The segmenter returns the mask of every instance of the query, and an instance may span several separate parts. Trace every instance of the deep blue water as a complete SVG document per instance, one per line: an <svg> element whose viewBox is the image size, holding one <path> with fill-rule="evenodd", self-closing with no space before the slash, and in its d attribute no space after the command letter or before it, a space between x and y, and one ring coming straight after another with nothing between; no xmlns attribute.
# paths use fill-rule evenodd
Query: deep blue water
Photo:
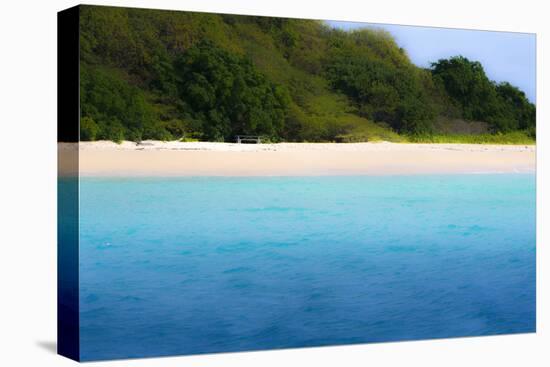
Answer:
<svg viewBox="0 0 550 367"><path fill-rule="evenodd" d="M80 298L81 358L85 360L187 354L497 334L533 332L535 328L535 175L489 175L223 178L83 178L80 186Z"/></svg>

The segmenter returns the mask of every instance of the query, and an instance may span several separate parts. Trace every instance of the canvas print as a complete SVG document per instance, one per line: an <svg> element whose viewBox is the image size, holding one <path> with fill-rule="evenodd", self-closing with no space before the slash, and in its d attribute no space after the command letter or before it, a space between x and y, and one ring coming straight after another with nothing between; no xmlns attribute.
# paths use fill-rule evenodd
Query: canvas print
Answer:
<svg viewBox="0 0 550 367"><path fill-rule="evenodd" d="M59 13L59 148L58 353L82 361L244 351L536 332L535 145L536 138L535 35L530 34L331 21L81 5Z"/></svg>

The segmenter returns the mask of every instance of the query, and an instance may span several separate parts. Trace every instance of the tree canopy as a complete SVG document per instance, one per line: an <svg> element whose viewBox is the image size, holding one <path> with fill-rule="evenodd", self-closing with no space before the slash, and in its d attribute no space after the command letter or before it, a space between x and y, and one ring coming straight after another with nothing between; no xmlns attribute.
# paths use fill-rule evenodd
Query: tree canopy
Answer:
<svg viewBox="0 0 550 367"><path fill-rule="evenodd" d="M202 41L195 45L175 59L174 64L178 94L182 102L182 109L190 112L191 117L201 122L200 128L204 133L204 138L211 140L230 140L234 135L246 133L256 135L263 135L275 138L281 136L284 126L286 111L288 107L288 95L284 88L268 81L265 76L258 72L250 61L231 54L207 41Z"/></svg>
<svg viewBox="0 0 550 367"><path fill-rule="evenodd" d="M198 139L212 141L230 141L238 134L261 135L275 141L328 141L401 140L408 136L440 133L443 120L459 129L470 121L479 126L487 126L487 133L523 132L535 138L535 107L518 88L508 83L495 83L488 78L481 64L459 56L434 62L429 70L412 65L405 50L401 49L389 33L375 29L347 31L332 29L320 21L91 6L81 6L80 38L81 102L81 140Z"/></svg>
<svg viewBox="0 0 550 367"><path fill-rule="evenodd" d="M527 99L524 93L517 88L506 82L499 84L489 80L481 64L476 61L471 61L464 57L458 56L447 59L443 59L432 64L432 73L435 79L443 83L446 91L454 103L458 105L464 119L484 121L489 123L493 131L500 132L523 129L535 129L535 107Z"/></svg>

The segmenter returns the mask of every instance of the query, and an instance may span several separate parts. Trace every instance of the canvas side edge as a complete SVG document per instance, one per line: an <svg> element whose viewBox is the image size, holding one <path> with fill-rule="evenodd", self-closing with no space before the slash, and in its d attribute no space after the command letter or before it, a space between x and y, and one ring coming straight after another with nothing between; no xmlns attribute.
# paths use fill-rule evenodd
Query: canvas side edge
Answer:
<svg viewBox="0 0 550 367"><path fill-rule="evenodd" d="M58 160L58 186L57 208L58 230L57 259L57 350L58 354L77 361L80 360L79 286L79 126L80 120L79 85L79 23L80 7L76 6L62 11L57 14L57 54L58 58L57 67L57 76L58 90L57 94Z"/></svg>

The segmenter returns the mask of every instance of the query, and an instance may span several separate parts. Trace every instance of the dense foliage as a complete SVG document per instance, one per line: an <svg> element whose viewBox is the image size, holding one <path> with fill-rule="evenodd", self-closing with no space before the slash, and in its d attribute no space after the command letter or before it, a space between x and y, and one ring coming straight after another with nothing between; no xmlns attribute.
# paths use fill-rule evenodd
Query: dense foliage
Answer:
<svg viewBox="0 0 550 367"><path fill-rule="evenodd" d="M471 61L466 58L458 56L445 60L440 60L432 65L432 73L435 79L442 82L449 96L460 108L463 118L470 120L477 120L489 122L492 132L505 132L522 129L535 131L535 107L527 99L524 93L517 88L507 83L496 84L488 79L481 64Z"/></svg>
<svg viewBox="0 0 550 367"><path fill-rule="evenodd" d="M285 113L288 107L288 94L284 88L273 84L257 71L249 60L237 57L217 47L210 42L205 41L193 46L175 59L174 64L178 94L182 104L182 110L191 111L191 118L199 122L195 129L202 131L205 139L224 141L244 132L248 134L276 137L281 136L284 127Z"/></svg>
<svg viewBox="0 0 550 367"><path fill-rule="evenodd" d="M387 123L395 130L401 133L423 133L432 131L432 124L436 111L428 93L425 83L431 81L425 71L415 67L410 63L403 50L399 49L389 34L381 31L361 30L350 33L334 31L330 38L332 47L330 49L326 64L327 76L333 87L349 96L357 105L359 115L374 121Z"/></svg>
<svg viewBox="0 0 550 367"><path fill-rule="evenodd" d="M535 108L520 90L508 83L495 84L488 79L481 65L461 57L437 61L429 71L416 67L388 33L373 28L348 32L332 29L319 21L89 6L81 6L81 140L199 139L213 141L232 141L237 134L260 135L273 141L349 141L418 139L454 132L458 134L503 133L519 131L534 138L535 124Z"/></svg>
<svg viewBox="0 0 550 367"><path fill-rule="evenodd" d="M99 68L81 67L81 74L81 135L82 140L108 139L119 141L125 138L131 140L140 140L144 135L153 138L162 139L166 137L159 128L159 123L155 116L153 108L147 102L143 92L138 88L131 85L118 75L118 71Z"/></svg>

